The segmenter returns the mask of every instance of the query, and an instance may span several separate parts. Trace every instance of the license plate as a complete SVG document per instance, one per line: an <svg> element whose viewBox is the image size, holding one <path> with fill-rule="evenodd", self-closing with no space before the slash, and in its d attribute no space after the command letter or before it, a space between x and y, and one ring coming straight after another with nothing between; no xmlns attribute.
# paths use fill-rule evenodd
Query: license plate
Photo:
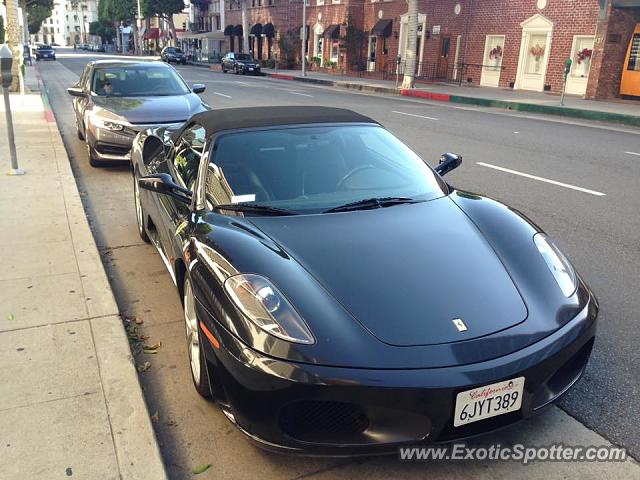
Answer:
<svg viewBox="0 0 640 480"><path fill-rule="evenodd" d="M250 66L249 71L253 71L254 69L255 68L251 67Z"/></svg>
<svg viewBox="0 0 640 480"><path fill-rule="evenodd" d="M462 392L457 395L455 408L454 427L458 427L474 422L517 411L521 408L525 377L520 377Z"/></svg>

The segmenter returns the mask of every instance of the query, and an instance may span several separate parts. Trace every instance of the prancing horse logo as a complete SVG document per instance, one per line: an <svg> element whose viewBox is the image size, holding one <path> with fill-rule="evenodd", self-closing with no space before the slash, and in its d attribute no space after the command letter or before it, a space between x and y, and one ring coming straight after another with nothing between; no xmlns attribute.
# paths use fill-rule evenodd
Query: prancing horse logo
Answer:
<svg viewBox="0 0 640 480"><path fill-rule="evenodd" d="M455 325L459 332L464 332L468 330L467 326L466 325L463 321L463 320L459 318L456 318L452 320L453 324Z"/></svg>

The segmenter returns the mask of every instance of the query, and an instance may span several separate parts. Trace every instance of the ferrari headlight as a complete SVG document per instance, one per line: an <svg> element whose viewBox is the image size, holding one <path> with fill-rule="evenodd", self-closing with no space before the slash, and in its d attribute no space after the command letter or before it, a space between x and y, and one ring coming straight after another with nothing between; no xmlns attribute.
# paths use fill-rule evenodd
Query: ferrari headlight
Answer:
<svg viewBox="0 0 640 480"><path fill-rule="evenodd" d="M575 291L577 287L577 278L574 270L570 263L554 243L544 233L537 233L533 238L535 244L550 270L563 293L567 297L571 296Z"/></svg>
<svg viewBox="0 0 640 480"><path fill-rule="evenodd" d="M283 340L295 343L312 344L316 341L304 321L289 302L267 278L254 274L240 274L231 277L226 280L224 285L225 289L235 304L249 320L266 332Z"/></svg>

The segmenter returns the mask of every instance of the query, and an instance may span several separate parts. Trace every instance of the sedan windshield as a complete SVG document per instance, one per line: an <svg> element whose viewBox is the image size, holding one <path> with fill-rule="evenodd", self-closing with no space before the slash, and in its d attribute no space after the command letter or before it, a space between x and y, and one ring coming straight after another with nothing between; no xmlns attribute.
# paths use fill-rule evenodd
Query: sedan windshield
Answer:
<svg viewBox="0 0 640 480"><path fill-rule="evenodd" d="M281 209L296 213L317 213L388 207L431 200L445 195L442 183L434 173L418 156L386 130L377 126L341 125L300 127L223 134L215 142L213 155L207 171L205 189L209 206L256 205ZM257 208L245 209L248 214L260 214Z"/></svg>
<svg viewBox="0 0 640 480"><path fill-rule="evenodd" d="M112 96L127 97L184 95L190 91L185 83L172 68L162 65L133 65L131 66L116 66L100 68L96 68L93 75L91 89L93 94L100 96Z"/></svg>
<svg viewBox="0 0 640 480"><path fill-rule="evenodd" d="M248 54L235 54L235 59L237 60L246 61L250 61L254 59Z"/></svg>

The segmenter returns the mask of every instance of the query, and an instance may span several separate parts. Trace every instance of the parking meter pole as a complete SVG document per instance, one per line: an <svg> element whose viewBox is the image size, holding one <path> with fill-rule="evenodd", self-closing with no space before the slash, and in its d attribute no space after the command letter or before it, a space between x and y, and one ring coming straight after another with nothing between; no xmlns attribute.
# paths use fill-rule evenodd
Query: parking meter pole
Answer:
<svg viewBox="0 0 640 480"><path fill-rule="evenodd" d="M8 173L10 175L23 175L25 172L18 167L17 154L16 152L14 132L8 87L3 87L3 95L4 99L5 113L8 137L11 162L11 167Z"/></svg>
<svg viewBox="0 0 640 480"><path fill-rule="evenodd" d="M565 61L565 65L563 81L563 87L562 89L560 105L564 107L564 99L566 87L566 85L569 73L570 73L572 64L572 60L570 58Z"/></svg>
<svg viewBox="0 0 640 480"><path fill-rule="evenodd" d="M4 103L10 154L11 160L11 168L8 173L10 175L23 175L25 172L18 168L17 156L16 152L14 131L13 126L9 90L13 81L13 76L12 72L13 60L12 52L8 46L5 44L0 47L0 78L3 91Z"/></svg>

